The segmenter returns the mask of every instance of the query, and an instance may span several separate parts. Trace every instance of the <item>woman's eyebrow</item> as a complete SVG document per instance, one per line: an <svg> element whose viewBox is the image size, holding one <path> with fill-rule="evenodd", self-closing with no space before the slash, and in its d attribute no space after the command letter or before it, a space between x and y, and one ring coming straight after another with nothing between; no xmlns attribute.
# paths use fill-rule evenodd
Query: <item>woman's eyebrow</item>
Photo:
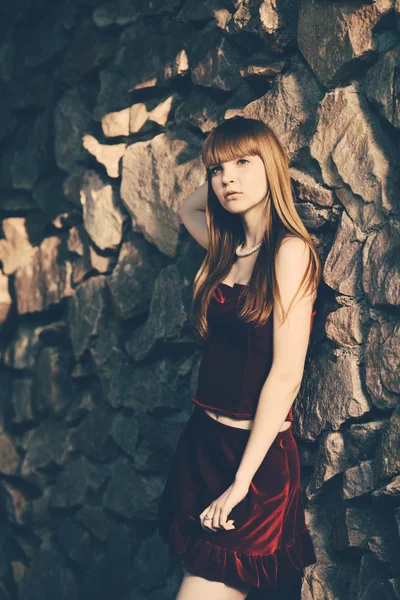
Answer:
<svg viewBox="0 0 400 600"><path fill-rule="evenodd" d="M232 159L232 161L224 161L227 162L231 162L235 160L238 160L242 158L249 158L252 156L250 155L243 155L236 158L237 159ZM219 163L213 163L209 164L209 168L211 168L215 166L217 166L221 164L221 162L217 162Z"/></svg>

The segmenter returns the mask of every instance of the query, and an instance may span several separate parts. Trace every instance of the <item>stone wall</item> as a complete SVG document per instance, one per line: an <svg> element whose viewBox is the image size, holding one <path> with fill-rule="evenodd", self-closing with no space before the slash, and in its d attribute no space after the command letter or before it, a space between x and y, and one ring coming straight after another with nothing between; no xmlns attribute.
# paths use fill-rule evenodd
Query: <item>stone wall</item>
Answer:
<svg viewBox="0 0 400 600"><path fill-rule="evenodd" d="M303 384L294 406L296 435L302 464L304 500L319 562L308 569L303 590L304 599L400 599L400 490L399 329L399 258L400 0L355 1L300 0L111 0L65 0L51 3L40 0L12 0L0 7L0 208L1 224L0 257L0 598L25 600L58 599L173 600L182 574L179 562L171 560L155 529L157 503L180 432L190 415L202 348L189 327L192 280L205 254L180 223L178 210L183 199L205 179L199 152L207 133L221 118L241 114L265 120L276 130L289 151L298 211L318 246L324 270Z"/></svg>

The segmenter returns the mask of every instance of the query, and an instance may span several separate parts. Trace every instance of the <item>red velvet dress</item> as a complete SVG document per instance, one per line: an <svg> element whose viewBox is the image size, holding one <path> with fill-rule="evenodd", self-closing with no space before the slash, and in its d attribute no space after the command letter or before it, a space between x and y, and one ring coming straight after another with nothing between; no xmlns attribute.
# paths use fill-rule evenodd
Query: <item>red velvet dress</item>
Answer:
<svg viewBox="0 0 400 600"><path fill-rule="evenodd" d="M235 529L206 532L200 525L199 515L212 501L223 493L233 482L251 431L222 423L206 414L203 407L237 418L254 418L260 392L272 364L272 318L263 326L258 328L240 321L236 315L241 284L231 286L221 283L211 299L207 314L210 336L201 361L196 393L193 398L194 410L180 436L158 508L158 526L161 536L175 554L182 556L185 569L204 578L240 587L248 586L268 590L303 577L305 567L316 562L313 544L305 519L300 487L300 466L297 446L291 427L278 433L251 482L248 494L231 512L227 518L235 521ZM292 408L285 420L293 420ZM313 310L310 328L317 312Z"/></svg>

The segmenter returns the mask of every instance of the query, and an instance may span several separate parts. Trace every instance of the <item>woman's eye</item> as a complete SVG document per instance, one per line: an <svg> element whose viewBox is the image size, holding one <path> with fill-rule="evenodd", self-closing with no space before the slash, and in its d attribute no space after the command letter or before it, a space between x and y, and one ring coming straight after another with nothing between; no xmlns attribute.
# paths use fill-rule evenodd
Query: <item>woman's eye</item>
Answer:
<svg viewBox="0 0 400 600"><path fill-rule="evenodd" d="M221 168L220 166L216 166L211 168L210 167L210 172L213 176L214 175L216 174L216 170ZM244 164L250 162L246 159L242 158L243 159L238 159L237 161L239 164L242 160Z"/></svg>

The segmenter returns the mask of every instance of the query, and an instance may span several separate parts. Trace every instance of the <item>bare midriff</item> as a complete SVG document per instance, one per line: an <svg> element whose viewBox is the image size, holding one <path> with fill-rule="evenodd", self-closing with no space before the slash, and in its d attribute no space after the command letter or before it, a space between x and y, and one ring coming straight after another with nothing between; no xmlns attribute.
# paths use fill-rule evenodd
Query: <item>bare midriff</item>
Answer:
<svg viewBox="0 0 400 600"><path fill-rule="evenodd" d="M238 428L242 429L251 430L254 419L239 419L230 417L204 408L203 410L212 418L217 421L221 423L229 426ZM291 427L291 421L285 421L279 431L284 431Z"/></svg>

